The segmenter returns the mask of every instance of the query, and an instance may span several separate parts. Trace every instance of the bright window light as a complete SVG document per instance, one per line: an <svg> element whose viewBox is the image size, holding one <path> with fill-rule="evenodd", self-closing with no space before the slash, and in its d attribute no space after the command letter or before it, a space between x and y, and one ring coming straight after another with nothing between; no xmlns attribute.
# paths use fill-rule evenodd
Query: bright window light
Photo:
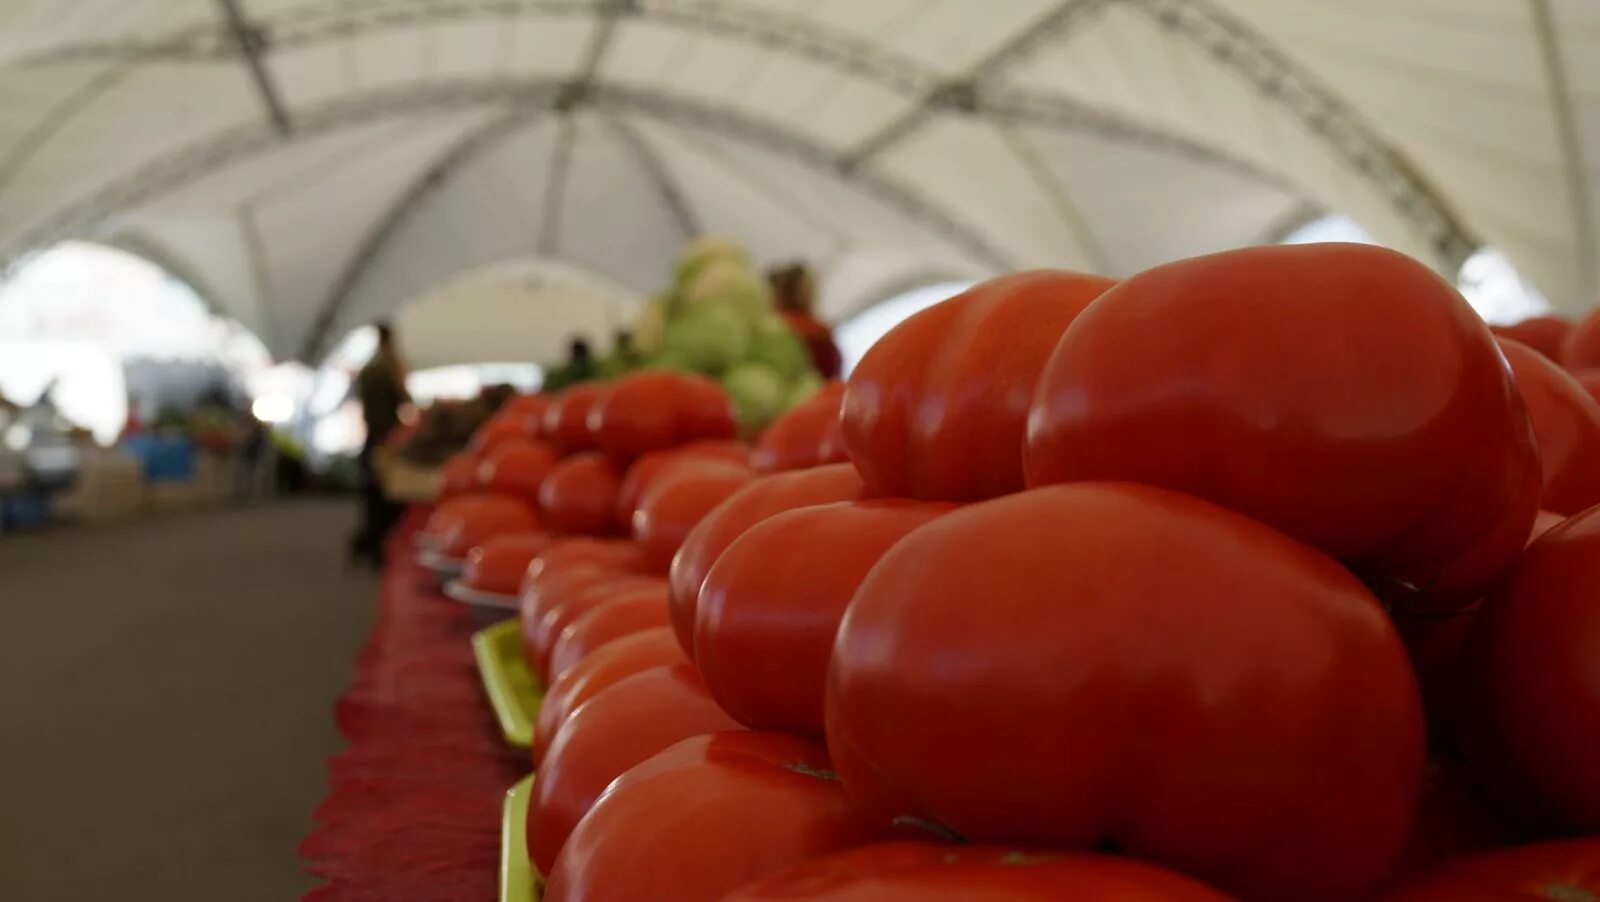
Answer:
<svg viewBox="0 0 1600 902"><path fill-rule="evenodd" d="M280 424L288 422L294 415L296 406L293 398L285 395L271 395L256 398L252 405L252 414L263 423Z"/></svg>
<svg viewBox="0 0 1600 902"><path fill-rule="evenodd" d="M1551 312L1553 306L1533 285L1522 278L1506 255L1495 247L1484 247L1475 252L1462 266L1456 283L1468 301L1487 322L1495 324L1509 324Z"/></svg>

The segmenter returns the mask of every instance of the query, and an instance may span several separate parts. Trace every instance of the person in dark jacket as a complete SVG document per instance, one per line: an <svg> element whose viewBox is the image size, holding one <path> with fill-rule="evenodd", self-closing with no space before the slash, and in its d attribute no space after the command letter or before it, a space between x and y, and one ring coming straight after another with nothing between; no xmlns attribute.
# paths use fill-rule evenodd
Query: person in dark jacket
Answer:
<svg viewBox="0 0 1600 902"><path fill-rule="evenodd" d="M362 514L361 524L351 542L351 556L377 566L381 563L385 537L399 519L402 509L400 505L386 496L375 465L378 450L400 424L401 407L411 401L405 385L406 373L392 328L386 323L377 323L378 345L372 357L359 373L355 382L355 390L361 405L367 433L358 461Z"/></svg>

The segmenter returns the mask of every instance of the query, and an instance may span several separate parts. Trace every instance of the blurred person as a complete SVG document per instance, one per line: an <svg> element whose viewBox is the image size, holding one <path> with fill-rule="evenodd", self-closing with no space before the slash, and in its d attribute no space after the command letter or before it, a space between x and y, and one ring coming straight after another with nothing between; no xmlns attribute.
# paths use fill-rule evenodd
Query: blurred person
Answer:
<svg viewBox="0 0 1600 902"><path fill-rule="evenodd" d="M376 324L378 346L372 357L356 377L355 386L366 428L366 438L358 458L358 476L362 507L360 524L351 541L350 556L377 566L382 563L384 539L400 517L402 506L386 496L376 466L378 450L401 422L401 408L411 400L405 386L406 372L392 327L385 321Z"/></svg>
<svg viewBox="0 0 1600 902"><path fill-rule="evenodd" d="M815 285L810 271L804 264L797 263L769 270L768 277L779 313L799 338L806 344L814 366L825 379L838 378L842 367L842 357L832 337L830 329L814 316Z"/></svg>
<svg viewBox="0 0 1600 902"><path fill-rule="evenodd" d="M562 366L548 371L545 376L544 390L553 391L596 378L596 365L590 344L585 338L575 337L570 341L568 359Z"/></svg>

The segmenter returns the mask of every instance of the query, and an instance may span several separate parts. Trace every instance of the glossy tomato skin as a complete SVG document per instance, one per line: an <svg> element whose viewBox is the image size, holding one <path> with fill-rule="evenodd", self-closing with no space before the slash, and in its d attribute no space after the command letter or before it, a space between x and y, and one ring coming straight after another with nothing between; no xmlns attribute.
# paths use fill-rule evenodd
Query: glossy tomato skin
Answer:
<svg viewBox="0 0 1600 902"><path fill-rule="evenodd" d="M476 482L490 492L512 495L536 504L540 485L558 460L558 455L549 445L530 438L520 438L503 441L484 454L477 473Z"/></svg>
<svg viewBox="0 0 1600 902"><path fill-rule="evenodd" d="M1453 861L1379 895L1379 902L1517 902L1539 900L1550 902L1586 902L1600 898L1600 839L1585 839L1520 846L1486 853Z"/></svg>
<svg viewBox="0 0 1600 902"><path fill-rule="evenodd" d="M441 467L440 488L440 500L444 501L456 497L474 492L479 488L477 477L480 460L476 452L464 451L451 456Z"/></svg>
<svg viewBox="0 0 1600 902"><path fill-rule="evenodd" d="M528 437L523 425L518 422L497 417L491 417L482 424L474 434L470 442L470 449L481 455L487 454L506 442L519 440Z"/></svg>
<svg viewBox="0 0 1600 902"><path fill-rule="evenodd" d="M532 750L532 763L536 769L544 757L553 738L571 713L601 690L633 674L659 666L689 663L670 628L654 628L619 638L599 648L550 683L539 706Z"/></svg>
<svg viewBox="0 0 1600 902"><path fill-rule="evenodd" d="M1025 460L1030 485L1104 479L1128 480L1182 491L1247 514L1346 563L1397 607L1467 605L1516 557L1538 505L1539 465L1531 427L1504 360L1486 327L1455 289L1421 264L1393 251L1366 245L1316 244L1251 248L1178 261L1145 271L1110 290L1066 332L1043 373L1030 414Z"/></svg>
<svg viewBox="0 0 1600 902"><path fill-rule="evenodd" d="M457 497L441 504L430 517L427 529L436 542L439 551L447 557L464 559L471 549L499 535L540 530L541 523L529 505L519 499L510 496L483 494L471 494Z"/></svg>
<svg viewBox="0 0 1600 902"><path fill-rule="evenodd" d="M1553 362L1533 349L1509 339L1501 339L1500 344L1514 374L1537 440L1543 478L1542 509L1568 515L1573 514L1600 502L1600 405L1579 382Z"/></svg>
<svg viewBox="0 0 1600 902"><path fill-rule="evenodd" d="M857 470L851 464L837 464L789 473L773 474L755 479L731 495L702 519L687 536L672 562L670 570L670 610L673 626L687 654L693 659L695 615L700 589L713 564L732 541L754 524L783 511L818 504L859 499L865 495L865 486Z"/></svg>
<svg viewBox="0 0 1600 902"><path fill-rule="evenodd" d="M468 553L463 578L467 585L480 591L508 595L518 594L529 563L540 553L549 547L554 538L549 533L540 531L514 533L495 537L475 547Z"/></svg>
<svg viewBox="0 0 1600 902"><path fill-rule="evenodd" d="M565 533L600 536L615 533L620 526L615 519L616 500L621 480L620 474L604 456L597 453L583 453L570 456L551 469L539 488L538 499L541 512L552 529Z"/></svg>
<svg viewBox="0 0 1600 902"><path fill-rule="evenodd" d="M755 468L762 473L801 469L848 460L840 419L845 386L843 382L835 380L827 383L813 394L780 416L757 440L752 458Z"/></svg>
<svg viewBox="0 0 1600 902"><path fill-rule="evenodd" d="M544 416L551 403L551 398L545 394L520 394L507 399L496 413L496 417L517 423L526 435L536 438L542 432Z"/></svg>
<svg viewBox="0 0 1600 902"><path fill-rule="evenodd" d="M1511 815L1525 821L1584 833L1600 833L1600 758L1594 726L1600 722L1600 594L1600 508L1592 508L1553 528L1529 547L1510 575L1488 598L1468 640L1467 659L1468 686L1461 724L1462 745L1478 778Z"/></svg>
<svg viewBox="0 0 1600 902"><path fill-rule="evenodd" d="M525 653L531 651L530 665L543 682L548 683L555 675L551 669L551 658L556 643L567 626L586 614L627 593L639 590L659 591L664 588L664 581L658 577L645 576L621 571L598 571L589 573L575 573L568 580L558 581L536 599L530 609L526 596L519 612L522 622Z"/></svg>
<svg viewBox="0 0 1600 902"><path fill-rule="evenodd" d="M1507 338L1520 342L1555 362L1561 360L1561 350L1565 339L1573 327L1572 322L1562 317L1552 315L1534 317L1509 325L1494 325L1489 328L1498 337Z"/></svg>
<svg viewBox="0 0 1600 902"><path fill-rule="evenodd" d="M751 454L749 446L737 441L696 441L679 447L648 453L635 460L628 468L618 494L617 505L618 522L630 525L639 501L654 481L681 463L710 459L723 461L749 467Z"/></svg>
<svg viewBox="0 0 1600 902"><path fill-rule="evenodd" d="M1337 562L1240 515L1187 496L1133 484L1086 483L1030 491L961 508L914 531L884 555L855 594L835 644L826 699L828 746L852 799L880 820L907 815L939 822L971 840L1088 850L1104 843L1254 899L1334 899L1354 894L1383 876L1405 839L1417 796L1424 751L1422 708L1403 648L1378 601Z"/></svg>
<svg viewBox="0 0 1600 902"><path fill-rule="evenodd" d="M740 728L711 700L698 674L691 665L669 665L633 674L606 688L575 710L554 736L541 765L529 808L527 838L530 856L540 873L549 875L564 842L611 782L628 770L679 741L702 734Z"/></svg>
<svg viewBox="0 0 1600 902"><path fill-rule="evenodd" d="M554 681L589 655L616 639L648 629L670 626L667 609L667 592L665 580L648 584L637 584L617 592L593 609L580 614L564 626L552 644L546 680Z"/></svg>
<svg viewBox="0 0 1600 902"><path fill-rule="evenodd" d="M670 448L699 439L732 439L738 434L733 402L715 381L699 375L666 370L643 370L618 379L607 393L588 411L588 426L597 448L614 460L625 463L649 452Z"/></svg>
<svg viewBox="0 0 1600 902"><path fill-rule="evenodd" d="M732 542L714 564L701 589L696 611L695 660L714 697L730 714L750 728L820 736L823 730L823 698L828 664L839 623L858 586L885 552L908 533L956 507L948 503L886 500L832 503L784 512L757 523Z"/></svg>
<svg viewBox="0 0 1600 902"><path fill-rule="evenodd" d="M896 326L870 349L849 377L842 405L842 433L849 453L874 495L957 501L979 500L1020 490L1024 484L1019 452L1034 386L1058 339L1083 309L1116 283L1112 279L1054 270L1036 270L998 277L914 315Z"/></svg>
<svg viewBox="0 0 1600 902"><path fill-rule="evenodd" d="M1567 369L1575 371L1594 369L1600 369L1600 311L1593 311L1573 325L1562 340L1559 361Z"/></svg>
<svg viewBox="0 0 1600 902"><path fill-rule="evenodd" d="M748 885L723 898L723 902L943 902L1062 902L1068 900L1113 900L1117 902L1229 902L1230 897L1182 875L1128 859L1084 853L1065 853L1001 847L906 841L866 845L814 860Z"/></svg>
<svg viewBox="0 0 1600 902"><path fill-rule="evenodd" d="M755 878L861 843L868 838L852 817L838 781L829 774L826 755L817 743L776 733L726 733L686 739L622 774L574 831L549 875L544 897L547 902L698 902L717 899Z"/></svg>
<svg viewBox="0 0 1600 902"><path fill-rule="evenodd" d="M605 385L597 383L583 383L567 388L552 398L544 413L540 436L566 455L590 450L595 447L594 437L589 428L588 418L590 411L603 397L607 389Z"/></svg>
<svg viewBox="0 0 1600 902"><path fill-rule="evenodd" d="M656 479L642 497L633 516L632 531L652 568L667 572L676 553L694 526L728 497L751 481L753 474L748 466L717 459L692 457L676 464Z"/></svg>
<svg viewBox="0 0 1600 902"><path fill-rule="evenodd" d="M1600 402L1600 369L1584 369L1580 370L1570 371L1576 380L1592 398Z"/></svg>

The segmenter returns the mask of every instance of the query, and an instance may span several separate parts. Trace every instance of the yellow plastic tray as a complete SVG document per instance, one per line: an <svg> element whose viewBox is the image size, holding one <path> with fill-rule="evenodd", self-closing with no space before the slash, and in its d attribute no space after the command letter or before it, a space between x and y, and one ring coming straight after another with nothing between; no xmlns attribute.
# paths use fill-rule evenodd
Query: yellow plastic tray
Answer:
<svg viewBox="0 0 1600 902"><path fill-rule="evenodd" d="M476 662L485 691L506 740L514 747L530 748L533 740L534 724L542 697L542 688L522 657L518 621L512 618L479 631L472 636Z"/></svg>
<svg viewBox="0 0 1600 902"><path fill-rule="evenodd" d="M525 832L526 816L535 776L530 774L508 791L503 808L500 872L500 902L537 902L541 895L541 881L530 860L526 849Z"/></svg>

